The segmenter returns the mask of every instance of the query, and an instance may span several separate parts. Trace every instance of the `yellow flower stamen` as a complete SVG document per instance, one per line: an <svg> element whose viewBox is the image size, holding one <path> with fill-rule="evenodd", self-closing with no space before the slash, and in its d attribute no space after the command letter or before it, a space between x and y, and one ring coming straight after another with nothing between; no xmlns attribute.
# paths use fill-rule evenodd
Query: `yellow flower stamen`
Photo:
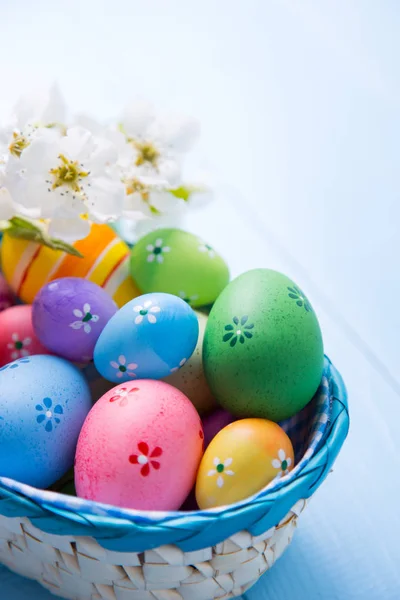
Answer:
<svg viewBox="0 0 400 600"><path fill-rule="evenodd" d="M142 182L135 178L125 181L126 191L126 195L131 195L138 192L141 196L143 202L147 205L149 209L152 214L156 215L160 214L160 211L150 203L150 191Z"/></svg>
<svg viewBox="0 0 400 600"><path fill-rule="evenodd" d="M28 147L30 143L28 139L23 135L13 131L13 138L8 148L11 154L17 158L21 158L20 157L24 149Z"/></svg>
<svg viewBox="0 0 400 600"><path fill-rule="evenodd" d="M54 181L51 188L54 190L62 186L67 186L77 193L81 192L80 180L89 176L89 172L81 170L81 165L76 161L71 161L63 155L59 155L60 165L56 168L49 170L50 174L54 176Z"/></svg>
<svg viewBox="0 0 400 600"><path fill-rule="evenodd" d="M158 168L158 161L160 157L160 153L154 145L150 142L146 141L142 141L136 140L132 138L128 138L128 142L134 147L138 154L135 163L136 166L141 166L146 163L150 163L153 167Z"/></svg>

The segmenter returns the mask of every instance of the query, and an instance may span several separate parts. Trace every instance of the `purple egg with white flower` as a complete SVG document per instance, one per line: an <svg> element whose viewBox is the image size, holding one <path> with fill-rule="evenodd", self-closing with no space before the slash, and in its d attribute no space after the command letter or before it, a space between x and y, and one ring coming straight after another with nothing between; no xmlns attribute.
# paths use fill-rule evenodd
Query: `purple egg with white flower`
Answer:
<svg viewBox="0 0 400 600"><path fill-rule="evenodd" d="M93 357L94 348L101 333L108 322L117 311L117 305L103 289L93 282L77 277L68 277L53 281L44 286L37 295L33 303L32 318L33 325L36 335L43 345L56 354L75 362L89 362Z"/></svg>
<svg viewBox="0 0 400 600"><path fill-rule="evenodd" d="M87 381L79 369L69 362L61 358L48 355L37 355L24 357L6 365L0 369L0 476L7 477L36 487L45 488L53 484L65 474L73 465L78 436L92 405L90 390Z"/></svg>
<svg viewBox="0 0 400 600"><path fill-rule="evenodd" d="M144 379L160 379L178 370L190 357L195 349L199 333L199 324L193 309L184 301L176 296L164 293L150 293L136 298L125 305L112 317L103 330L97 342L94 353L95 366L104 378L116 383L137 378Z"/></svg>

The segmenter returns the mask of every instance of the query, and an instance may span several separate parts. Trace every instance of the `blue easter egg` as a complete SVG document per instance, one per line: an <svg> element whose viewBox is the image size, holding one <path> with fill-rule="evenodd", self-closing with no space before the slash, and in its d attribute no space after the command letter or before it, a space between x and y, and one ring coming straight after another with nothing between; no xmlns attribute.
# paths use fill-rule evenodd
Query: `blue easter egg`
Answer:
<svg viewBox="0 0 400 600"><path fill-rule="evenodd" d="M90 390L85 378L78 368L62 358L46 355L37 355L21 358L0 368L0 475L37 487L45 488L53 484L69 470L73 464L77 440L84 421L92 406Z"/></svg>
<svg viewBox="0 0 400 600"><path fill-rule="evenodd" d="M136 378L145 379L160 379L179 369L193 353L197 342L199 330L197 317L189 305L177 296L164 293L152 293L140 296L129 302L111 318L100 335L94 351L95 366L104 378L116 383Z"/></svg>

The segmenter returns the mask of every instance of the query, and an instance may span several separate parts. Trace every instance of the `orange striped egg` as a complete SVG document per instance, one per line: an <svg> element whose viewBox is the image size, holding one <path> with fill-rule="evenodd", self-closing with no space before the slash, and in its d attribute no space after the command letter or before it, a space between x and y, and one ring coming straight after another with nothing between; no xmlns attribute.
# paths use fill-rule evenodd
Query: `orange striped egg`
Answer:
<svg viewBox="0 0 400 600"><path fill-rule="evenodd" d="M129 248L108 225L103 225L94 224L89 235L84 239L75 242L74 247L81 252L83 258L76 257L26 240L14 238L6 234L1 245L1 257L3 273L7 281L15 293L26 303L31 304L39 291L47 282L63 277L81 277L89 280L103 287L114 300L119 307L141 294L130 274L129 265Z"/></svg>

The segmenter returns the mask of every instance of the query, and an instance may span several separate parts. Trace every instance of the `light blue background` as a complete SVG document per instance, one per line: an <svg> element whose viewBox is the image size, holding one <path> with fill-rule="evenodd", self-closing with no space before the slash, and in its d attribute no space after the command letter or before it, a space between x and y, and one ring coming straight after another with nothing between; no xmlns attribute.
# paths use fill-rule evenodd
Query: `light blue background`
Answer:
<svg viewBox="0 0 400 600"><path fill-rule="evenodd" d="M47 0L0 1L2 16L0 24L0 115L10 106L18 94L57 76L73 106L107 116L116 113L127 98L139 92L162 105L197 115L204 128L197 155L214 174L219 202L190 219L189 226L223 251L236 274L253 267L266 266L282 270L297 280L313 302L323 326L326 350L343 374L349 389L352 423L351 433L333 472L302 517L293 545L247 597L251 600L357 600L398 600L400 595L398 483L399 479L400 367L398 340L400 325L399 227L400 87L399 53L400 7L396 1L346 0L253 0L185 1L71 0L67 5ZM2 598L49 600L50 596L32 584L1 570Z"/></svg>

